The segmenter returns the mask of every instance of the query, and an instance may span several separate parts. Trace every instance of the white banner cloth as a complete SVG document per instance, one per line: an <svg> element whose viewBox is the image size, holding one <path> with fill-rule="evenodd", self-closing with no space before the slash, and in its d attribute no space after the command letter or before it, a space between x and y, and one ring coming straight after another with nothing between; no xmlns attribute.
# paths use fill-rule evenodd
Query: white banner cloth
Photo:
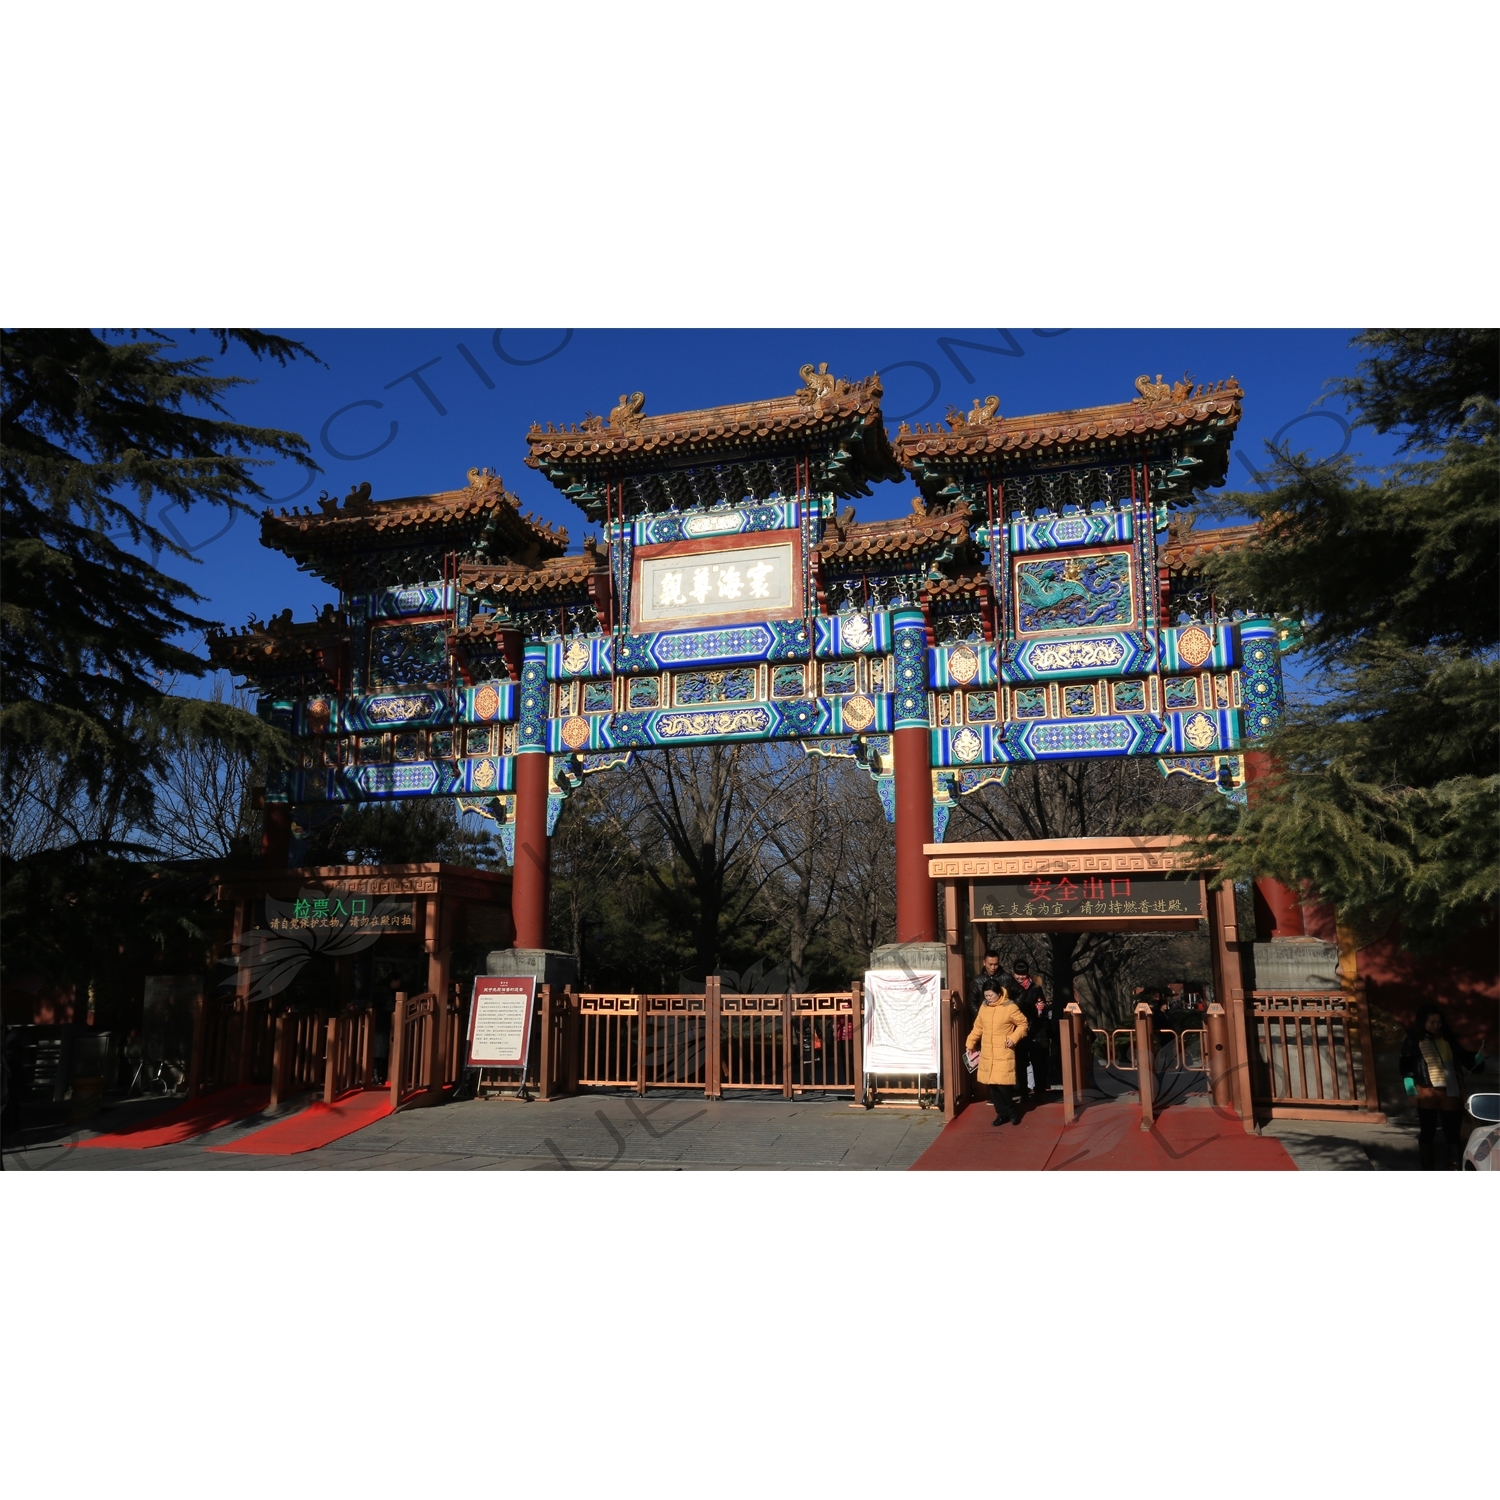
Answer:
<svg viewBox="0 0 1500 1500"><path fill-rule="evenodd" d="M937 970L870 970L865 973L865 1031L863 1065L865 1074L941 1074L941 1006L943 994L943 974Z"/></svg>

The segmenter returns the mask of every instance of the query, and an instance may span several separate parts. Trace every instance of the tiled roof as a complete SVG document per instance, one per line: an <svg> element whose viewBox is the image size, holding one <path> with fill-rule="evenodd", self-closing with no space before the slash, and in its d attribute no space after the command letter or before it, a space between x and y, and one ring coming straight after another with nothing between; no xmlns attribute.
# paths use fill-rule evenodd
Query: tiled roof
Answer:
<svg viewBox="0 0 1500 1500"><path fill-rule="evenodd" d="M933 515L915 510L911 516L888 521L860 523L854 522L842 527L833 523L816 549L822 566L857 564L868 561L896 559L939 549L959 547L969 539L969 523L963 514L948 513Z"/></svg>
<svg viewBox="0 0 1500 1500"><path fill-rule="evenodd" d="M265 514L260 525L262 543L288 554L312 572L338 572L331 563L319 568L320 560L377 553L400 548L434 548L468 554L485 550L491 555L535 560L564 552L569 542L566 530L520 512L518 499L504 490L503 482L489 470L473 469L465 489L380 501L372 500L368 483L353 488L341 505L334 496L321 499L316 510L310 508Z"/></svg>
<svg viewBox="0 0 1500 1500"><path fill-rule="evenodd" d="M669 504L721 497L733 504L745 495L788 494L806 483L839 497L868 493L868 484L902 477L884 428L879 375L851 382L805 364L802 388L786 396L691 411L655 415L644 412L645 395L623 396L608 418L590 415L583 422L560 426L534 424L528 434L528 465L541 471L591 516L603 516L602 486L611 482L630 485L630 508L666 509ZM696 484L678 477L665 483L660 475L707 470Z"/></svg>
<svg viewBox="0 0 1500 1500"><path fill-rule="evenodd" d="M608 558L593 538L588 538L583 553L547 559L535 568L504 565L464 564L459 569L460 588L475 594L506 598L552 594L561 591L576 591L586 585L591 576L608 570Z"/></svg>
<svg viewBox="0 0 1500 1500"><path fill-rule="evenodd" d="M1169 540L1161 555L1164 563L1174 574L1195 572L1213 554L1239 550L1250 543L1258 530L1255 523L1198 531L1193 529L1191 516L1171 523Z"/></svg>
<svg viewBox="0 0 1500 1500"><path fill-rule="evenodd" d="M265 623L254 621L238 629L208 631L207 644L211 664L244 677L253 684L270 684L294 678L317 679L331 686L348 632L334 605L328 604L318 619L294 624L290 608Z"/></svg>
<svg viewBox="0 0 1500 1500"><path fill-rule="evenodd" d="M958 480L960 489L973 484L975 475L1023 472L1035 466L1076 463L1172 458L1172 465L1158 476L1153 493L1173 499L1187 499L1194 489L1224 483L1230 444L1241 414L1243 391L1233 376L1212 386L1193 386L1184 380L1171 387L1142 375L1135 384L1140 393L1135 400L1097 407L1016 417L1001 416L994 396L965 414L953 408L944 424L902 425L892 442L896 457L931 501Z"/></svg>

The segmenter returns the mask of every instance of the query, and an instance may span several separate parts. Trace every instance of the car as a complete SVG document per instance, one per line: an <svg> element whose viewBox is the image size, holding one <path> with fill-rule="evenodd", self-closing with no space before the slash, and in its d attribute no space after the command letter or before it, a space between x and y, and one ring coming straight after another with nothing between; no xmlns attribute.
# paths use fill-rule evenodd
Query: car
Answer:
<svg viewBox="0 0 1500 1500"><path fill-rule="evenodd" d="M1467 1099L1466 1112L1476 1124L1470 1134L1463 1153L1462 1169L1466 1171L1489 1171L1500 1170L1500 1092L1476 1092Z"/></svg>

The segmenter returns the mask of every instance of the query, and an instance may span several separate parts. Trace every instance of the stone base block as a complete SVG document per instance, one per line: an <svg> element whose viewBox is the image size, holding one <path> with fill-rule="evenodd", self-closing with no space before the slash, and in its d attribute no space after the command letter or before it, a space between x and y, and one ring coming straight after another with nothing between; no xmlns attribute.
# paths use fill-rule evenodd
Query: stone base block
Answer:
<svg viewBox="0 0 1500 1500"><path fill-rule="evenodd" d="M539 985L547 984L557 989L577 984L577 960L572 954L555 950L510 948L494 950L487 955L486 974L492 976L511 976L534 977Z"/></svg>

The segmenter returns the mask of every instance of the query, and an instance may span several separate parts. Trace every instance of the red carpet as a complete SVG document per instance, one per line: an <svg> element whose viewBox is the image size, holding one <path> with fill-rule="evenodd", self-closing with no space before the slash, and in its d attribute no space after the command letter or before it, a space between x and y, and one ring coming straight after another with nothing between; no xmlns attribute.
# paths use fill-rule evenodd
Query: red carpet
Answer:
<svg viewBox="0 0 1500 1500"><path fill-rule="evenodd" d="M220 1090L196 1100L185 1102L165 1112L118 1131L104 1134L79 1142L80 1147L100 1147L141 1149L178 1143L263 1111L269 1105L270 1089L263 1085L250 1085Z"/></svg>
<svg viewBox="0 0 1500 1500"><path fill-rule="evenodd" d="M992 1127L993 1111L985 1102L968 1107L913 1164L912 1170L1056 1171L1061 1170L1153 1171L1165 1170L1254 1171L1297 1170L1279 1141L1246 1133L1237 1116L1216 1108L1179 1106L1162 1112L1150 1132L1140 1130L1141 1112L1138 1104L1095 1104L1083 1110L1073 1126L1063 1128L1062 1103L1048 1104L1028 1113L1020 1126Z"/></svg>
<svg viewBox="0 0 1500 1500"><path fill-rule="evenodd" d="M287 1119L268 1126L230 1143L208 1147L211 1151L241 1154L291 1155L317 1149L363 1128L392 1113L388 1088L350 1094L330 1105L319 1101Z"/></svg>

